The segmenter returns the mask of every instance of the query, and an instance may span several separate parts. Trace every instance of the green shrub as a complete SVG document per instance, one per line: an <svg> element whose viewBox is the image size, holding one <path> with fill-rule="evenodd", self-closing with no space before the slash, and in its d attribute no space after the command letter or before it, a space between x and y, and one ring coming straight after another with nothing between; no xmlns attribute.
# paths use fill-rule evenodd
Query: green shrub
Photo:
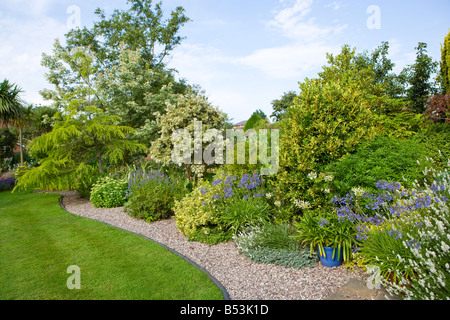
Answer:
<svg viewBox="0 0 450 320"><path fill-rule="evenodd" d="M415 179L419 179L423 176L421 172L423 169L422 165L418 165L417 160L422 164L427 163L426 158L431 156L432 153L421 143L412 139L405 140L386 136L379 136L372 141L362 144L355 153L348 155L340 161L337 161L327 166L325 170L333 173L334 177L333 182L333 192L336 194L346 194L354 187L363 187L365 190L376 191L376 184L379 180L396 181L400 181L406 186L411 186Z"/></svg>
<svg viewBox="0 0 450 320"><path fill-rule="evenodd" d="M264 186L264 181L259 174L236 176L224 173L217 173L212 182L207 181L203 181L189 194L185 196L182 200L175 203L175 219L178 229L192 241L200 241L210 243L214 243L231 240L234 233L238 232L240 228L252 224L273 219L273 208L266 196Z"/></svg>
<svg viewBox="0 0 450 320"><path fill-rule="evenodd" d="M366 266L375 265L379 267L380 274L384 279L388 279L391 281L399 281L403 276L410 277L414 275L414 267L409 264L409 260L414 258L414 256L410 250L402 244L406 240L403 237L403 232L399 230L400 226L393 227L392 224L387 223L376 227L370 225L365 227L364 236L366 238L362 243L359 249L359 253L364 259ZM403 271L399 274L395 274L394 270L399 270Z"/></svg>
<svg viewBox="0 0 450 320"><path fill-rule="evenodd" d="M278 175L279 187L292 200L306 196L312 183L307 175L313 171L318 171L320 167L329 164L354 151L359 144L372 138L375 133L372 112L365 94L351 78L343 76L335 81L308 80L301 84L301 94L299 98L289 109L282 122L280 142L280 169ZM315 207L322 205L325 201L318 197L310 199L311 205Z"/></svg>
<svg viewBox="0 0 450 320"><path fill-rule="evenodd" d="M92 188L99 178L105 176L99 173L98 169L88 165L81 165L76 172L76 177L74 183L74 187L77 192L81 197L89 199L90 197Z"/></svg>
<svg viewBox="0 0 450 320"><path fill-rule="evenodd" d="M168 218L173 215L175 202L183 197L184 193L184 186L181 181L173 180L163 172L159 170L152 170L148 172L140 171L133 172L129 175L128 182L128 200L124 207L126 212L133 217L146 220L148 222L156 221L162 219Z"/></svg>
<svg viewBox="0 0 450 320"><path fill-rule="evenodd" d="M127 181L124 179L115 179L109 176L99 178L92 188L90 200L93 205L98 208L110 208L119 207L123 206L126 200Z"/></svg>
<svg viewBox="0 0 450 320"><path fill-rule="evenodd" d="M314 266L317 261L317 256L310 256L308 249L303 249L299 251L296 251L284 249L274 249L265 247L257 249L252 248L245 252L243 252L244 255L253 261L268 264L274 264L284 266L284 267L300 269L306 267L310 267Z"/></svg>
<svg viewBox="0 0 450 320"><path fill-rule="evenodd" d="M444 123L442 124L435 124L429 125L422 129L418 134L413 137L413 140L421 143L424 147L430 151L432 156L435 161L437 161L436 165L441 168L445 168L447 160L450 158L450 123Z"/></svg>
<svg viewBox="0 0 450 320"><path fill-rule="evenodd" d="M420 114L413 113L409 112L399 112L387 115L383 114L374 114L374 118L376 123L377 130L379 135L393 136L397 138L408 138L417 134L423 127L425 123L424 117Z"/></svg>
<svg viewBox="0 0 450 320"><path fill-rule="evenodd" d="M243 130L246 131L250 129L253 129L258 122L262 120L261 116L255 113L249 118L244 127Z"/></svg>

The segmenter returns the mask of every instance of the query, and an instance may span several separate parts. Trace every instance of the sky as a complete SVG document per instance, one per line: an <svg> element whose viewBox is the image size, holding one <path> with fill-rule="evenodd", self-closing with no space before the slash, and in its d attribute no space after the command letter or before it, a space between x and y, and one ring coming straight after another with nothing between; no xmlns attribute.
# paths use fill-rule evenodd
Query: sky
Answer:
<svg viewBox="0 0 450 320"><path fill-rule="evenodd" d="M396 65L394 71L398 73L406 66L414 63L417 44L422 41L428 44L428 53L436 62L441 59L440 47L450 29L450 0L374 0L366 1L342 0L162 0L163 9L168 14L178 6L182 6L191 21L180 29L180 35L186 38L169 56L168 66L177 70L177 76L203 88L211 103L227 114L236 123L248 119L255 110L260 109L268 115L272 114L272 101L289 91L299 92L299 82L303 82L305 78L315 78L326 63L326 53L338 54L346 43L360 52L366 51L370 52L387 40L390 45L389 57ZM126 0L0 0L0 82L5 78L21 87L24 91L22 98L30 104L50 104L40 96L39 91L45 88L53 89L45 78L46 69L41 66L42 53L51 54L55 38L64 41L64 36L72 27L90 27L97 18L93 11L100 7L108 17L115 9L125 9L129 7Z"/></svg>

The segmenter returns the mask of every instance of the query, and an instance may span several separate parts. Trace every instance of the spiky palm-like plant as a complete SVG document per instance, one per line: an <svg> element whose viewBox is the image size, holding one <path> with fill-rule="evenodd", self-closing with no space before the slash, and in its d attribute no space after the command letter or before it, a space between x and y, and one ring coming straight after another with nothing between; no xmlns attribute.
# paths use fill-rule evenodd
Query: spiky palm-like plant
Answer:
<svg viewBox="0 0 450 320"><path fill-rule="evenodd" d="M18 85L11 83L6 79L0 83L0 122L4 123L8 123L13 119L19 118L22 112L22 107L24 103L20 96L23 91Z"/></svg>

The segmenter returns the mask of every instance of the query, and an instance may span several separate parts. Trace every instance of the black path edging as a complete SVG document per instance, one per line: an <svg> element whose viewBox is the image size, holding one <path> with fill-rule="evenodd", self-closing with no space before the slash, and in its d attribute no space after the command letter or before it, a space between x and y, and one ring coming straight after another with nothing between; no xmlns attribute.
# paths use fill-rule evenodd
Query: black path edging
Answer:
<svg viewBox="0 0 450 320"><path fill-rule="evenodd" d="M152 239L146 236L118 227L96 219L89 218L90 219L102 223L106 225L120 230L125 231L144 238L149 240L165 248L171 252L182 258L189 263L207 275L222 292L225 300L231 300L231 299L227 291L221 283L213 276L209 272L193 261L180 253L159 242ZM63 200L64 196L59 198L59 202L62 209L68 213L74 215L70 212L64 207Z"/></svg>

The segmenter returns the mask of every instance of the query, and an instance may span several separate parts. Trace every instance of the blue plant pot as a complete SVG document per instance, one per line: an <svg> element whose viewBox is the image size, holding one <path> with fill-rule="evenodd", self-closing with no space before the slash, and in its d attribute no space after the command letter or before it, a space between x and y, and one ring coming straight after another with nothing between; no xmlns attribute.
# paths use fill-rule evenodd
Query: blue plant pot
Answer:
<svg viewBox="0 0 450 320"><path fill-rule="evenodd" d="M326 256L321 256L319 248L317 248L319 253L319 258L322 265L332 268L332 267L336 267L342 264L343 256L343 248L341 245L341 249L338 257L338 251L340 251L336 248L328 247L324 247L325 255ZM333 256L333 251L335 250L334 259Z"/></svg>

